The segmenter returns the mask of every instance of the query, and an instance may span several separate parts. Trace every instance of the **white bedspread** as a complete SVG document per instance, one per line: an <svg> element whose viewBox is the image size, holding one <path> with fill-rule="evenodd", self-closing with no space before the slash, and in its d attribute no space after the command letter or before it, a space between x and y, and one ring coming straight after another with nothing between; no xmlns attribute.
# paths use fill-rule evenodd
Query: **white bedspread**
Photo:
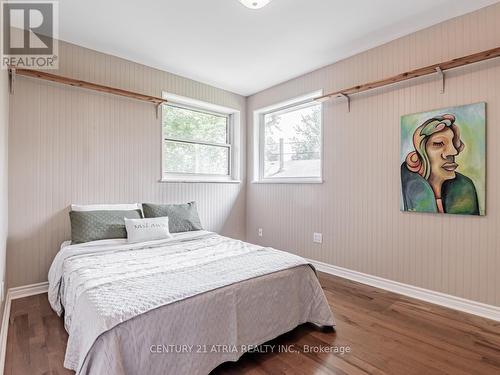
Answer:
<svg viewBox="0 0 500 375"><path fill-rule="evenodd" d="M78 372L97 338L121 323L165 305L242 281L307 264L303 258L285 252L250 244L203 231L178 234L173 239L128 245L124 240L109 240L64 247L56 256L49 272L49 301L54 310L60 315L64 309L65 324L69 337L64 366ZM326 323L333 324L333 319L324 313Z"/></svg>

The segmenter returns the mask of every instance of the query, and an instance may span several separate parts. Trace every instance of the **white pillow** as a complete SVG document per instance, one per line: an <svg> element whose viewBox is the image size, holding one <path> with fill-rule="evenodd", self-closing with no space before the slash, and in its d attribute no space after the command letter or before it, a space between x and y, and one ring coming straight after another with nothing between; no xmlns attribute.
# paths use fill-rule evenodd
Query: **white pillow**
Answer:
<svg viewBox="0 0 500 375"><path fill-rule="evenodd" d="M71 210L74 211L106 211L111 210L115 211L138 210L142 210L142 205L138 203L132 204L101 204L83 205L71 204Z"/></svg>
<svg viewBox="0 0 500 375"><path fill-rule="evenodd" d="M171 238L173 237L169 230L169 226L168 217L156 217L158 218L134 219L124 219L127 233L127 238L129 243L143 242L164 239Z"/></svg>

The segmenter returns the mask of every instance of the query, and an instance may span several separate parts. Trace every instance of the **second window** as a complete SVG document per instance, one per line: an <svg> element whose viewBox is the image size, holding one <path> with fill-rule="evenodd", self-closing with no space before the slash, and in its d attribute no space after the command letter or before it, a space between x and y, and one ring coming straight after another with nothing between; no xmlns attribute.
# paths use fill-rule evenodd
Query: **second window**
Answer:
<svg viewBox="0 0 500 375"><path fill-rule="evenodd" d="M321 182L322 158L322 104L308 100L307 101L290 105L280 108L272 109L260 115L260 167L259 180L273 182L293 182L297 181L310 182Z"/></svg>

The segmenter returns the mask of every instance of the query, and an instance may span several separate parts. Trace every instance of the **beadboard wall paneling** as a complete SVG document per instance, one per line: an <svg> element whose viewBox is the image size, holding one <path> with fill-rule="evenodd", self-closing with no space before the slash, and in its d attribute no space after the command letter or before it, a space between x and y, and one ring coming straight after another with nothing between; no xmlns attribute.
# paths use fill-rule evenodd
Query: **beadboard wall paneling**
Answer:
<svg viewBox="0 0 500 375"><path fill-rule="evenodd" d="M6 258L6 250L8 223L8 135L9 113L9 92L8 75L6 70L1 70L0 73L0 283L1 290L0 307L0 318L3 313L3 305L5 297L5 280Z"/></svg>
<svg viewBox="0 0 500 375"><path fill-rule="evenodd" d="M245 184L201 183L160 183L161 128L152 104L125 98L18 76L15 85L15 94L11 96L11 118L9 138L9 219L7 268L8 286L13 287L45 281L49 267L62 241L70 238L69 207L70 203L104 203L150 202L173 203L194 200L198 202L201 219L207 229L243 239L245 234ZM245 181L245 98L241 96L178 76L67 43L60 42L60 68L56 74L161 97L161 90L241 110L241 178Z"/></svg>
<svg viewBox="0 0 500 375"><path fill-rule="evenodd" d="M429 77L353 96L349 114L344 100L324 103L324 183L319 185L251 184L251 172L247 189L247 240L290 251L305 257L373 275L493 305L500 305L500 182L500 146L500 58L446 73L446 93L440 95L440 80L436 77ZM400 213L400 117L405 114L481 101L487 102L487 217L478 217L409 213ZM252 142L253 110L319 89L327 93L420 67L500 46L500 3L418 32L251 96L247 104L248 138ZM253 149L249 142L247 171L253 171ZM323 232L323 244L312 243L313 232ZM257 236L258 227L263 227L263 238Z"/></svg>

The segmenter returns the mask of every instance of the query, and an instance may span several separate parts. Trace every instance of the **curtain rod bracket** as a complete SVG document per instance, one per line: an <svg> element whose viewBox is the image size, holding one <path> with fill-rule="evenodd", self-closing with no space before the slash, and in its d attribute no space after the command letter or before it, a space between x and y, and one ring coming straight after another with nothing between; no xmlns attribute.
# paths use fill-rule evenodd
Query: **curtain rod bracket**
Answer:
<svg viewBox="0 0 500 375"><path fill-rule="evenodd" d="M14 94L14 82L16 73L16 69L14 67L10 67L8 68L9 82L9 90L10 94Z"/></svg>
<svg viewBox="0 0 500 375"><path fill-rule="evenodd" d="M156 104L156 119L158 119L159 118L160 110L162 103L160 102Z"/></svg>
<svg viewBox="0 0 500 375"><path fill-rule="evenodd" d="M347 101L347 112L350 113L351 101L350 96L347 95L343 93L341 93L337 96L345 98Z"/></svg>
<svg viewBox="0 0 500 375"><path fill-rule="evenodd" d="M445 90L445 76L443 71L441 67L439 66L438 65L435 69L441 81L441 89L440 93L443 94L444 94Z"/></svg>

